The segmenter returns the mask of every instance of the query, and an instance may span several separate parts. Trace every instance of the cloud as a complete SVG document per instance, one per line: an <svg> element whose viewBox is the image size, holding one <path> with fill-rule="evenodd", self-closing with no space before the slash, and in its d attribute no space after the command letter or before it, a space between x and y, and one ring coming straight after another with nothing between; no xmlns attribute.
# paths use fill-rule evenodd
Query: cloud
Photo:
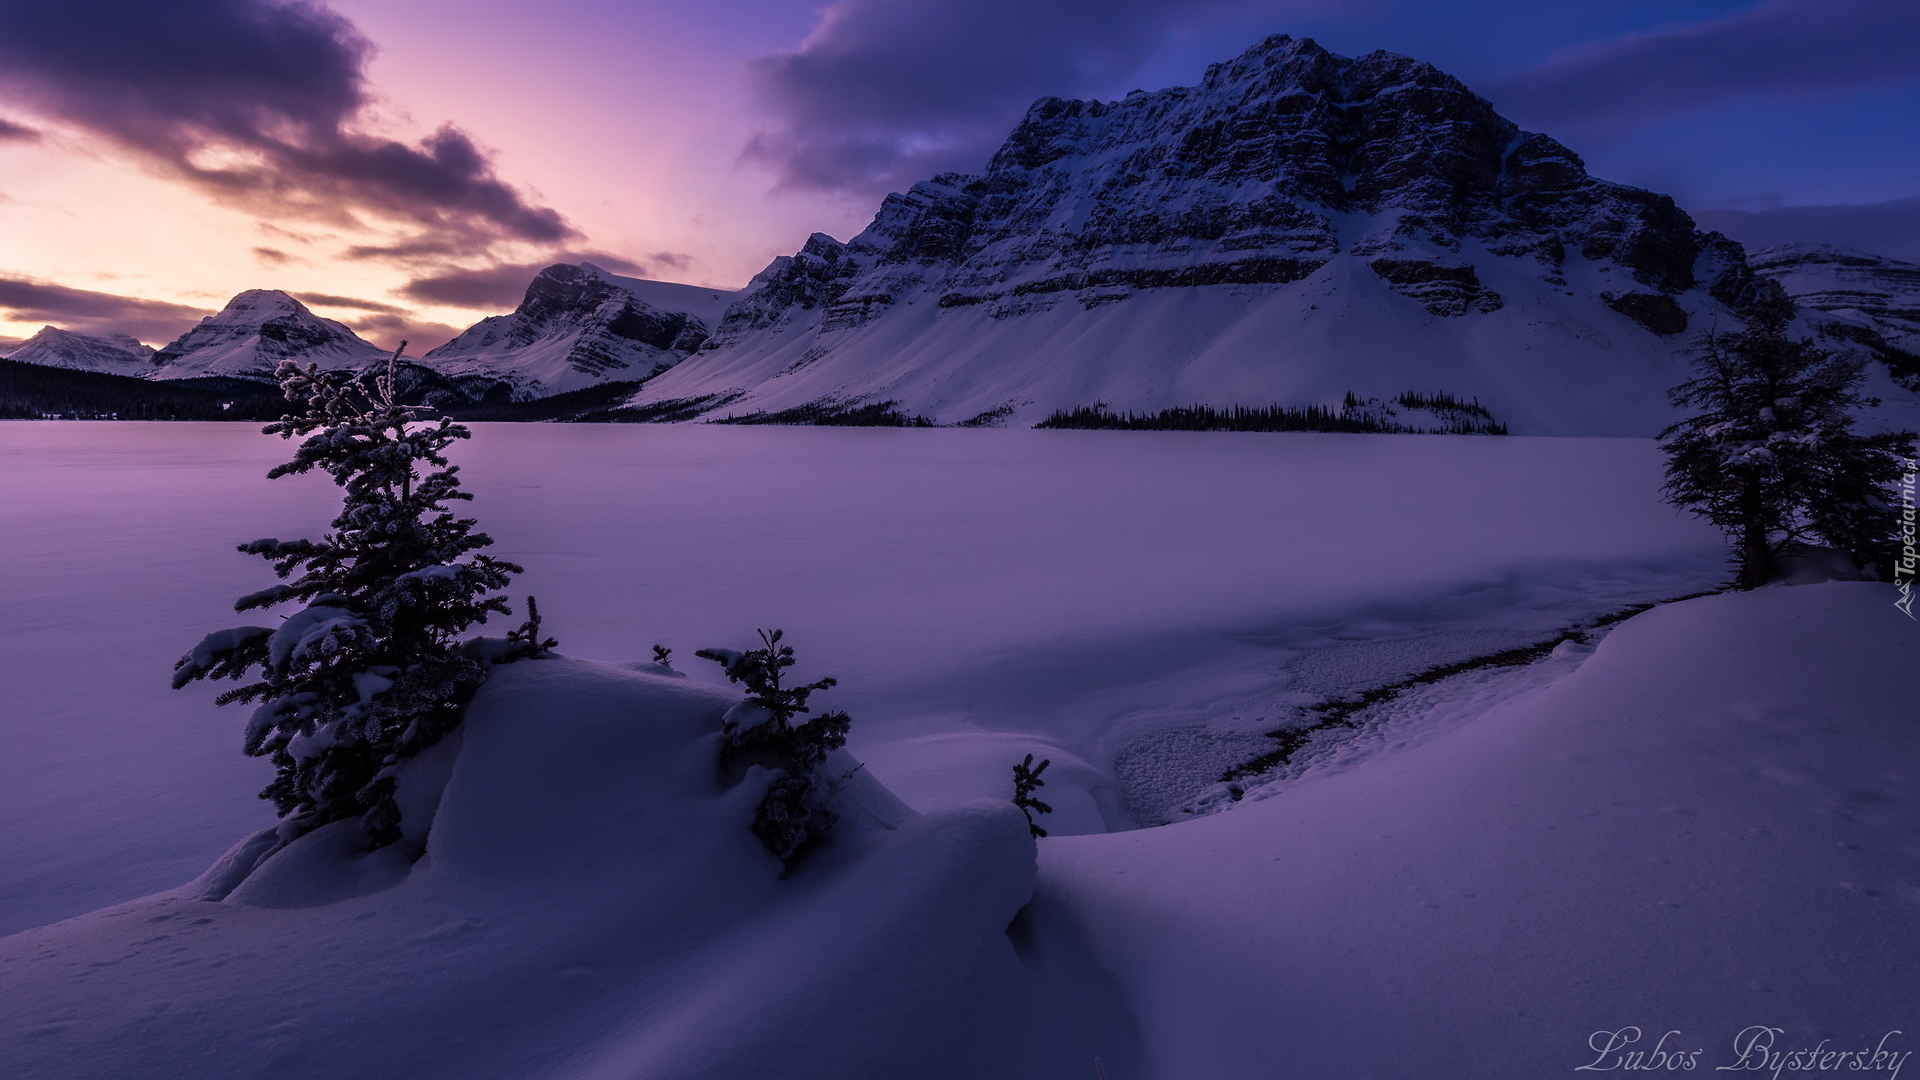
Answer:
<svg viewBox="0 0 1920 1080"><path fill-rule="evenodd" d="M291 294L310 308L343 310L343 314L331 316L348 325L360 336L385 348L391 348L403 340L425 347L410 349L411 355L417 356L428 348L451 339L459 332L458 328L433 320L422 319L409 309L385 302L355 297L307 292Z"/></svg>
<svg viewBox="0 0 1920 1080"><path fill-rule="evenodd" d="M485 310L509 309L518 305L531 281L541 270L556 263L590 262L614 273L636 276L650 276L658 265L677 270L685 268L692 261L686 256L674 253L655 253L642 263L603 252L560 253L546 261L498 265L484 268L448 270L416 278L397 291L416 302Z"/></svg>
<svg viewBox="0 0 1920 1080"><path fill-rule="evenodd" d="M466 133L449 124L413 145L365 133L360 126L371 99L363 69L375 49L348 20L314 0L63 0L59 3L0 0L0 83L12 105L89 133L218 199L261 215L290 216L356 227L371 217L410 228L461 254L483 253L500 243L552 244L577 235L557 211L537 204L499 178L489 157Z"/></svg>
<svg viewBox="0 0 1920 1080"><path fill-rule="evenodd" d="M1619 131L1666 115L1688 112L1740 97L1848 90L1920 77L1920 5L1910 0L1772 0L1735 15L1581 49L1487 89L1489 96L1522 122L1545 128Z"/></svg>
<svg viewBox="0 0 1920 1080"><path fill-rule="evenodd" d="M1783 206L1763 209L1713 209L1694 211L1692 216L1704 227L1720 231L1751 249L1786 243L1826 243L1920 263L1920 197L1868 204Z"/></svg>
<svg viewBox="0 0 1920 1080"><path fill-rule="evenodd" d="M403 340L410 344L406 356L417 359L428 350L454 338L462 329L446 324L411 316L379 313L362 315L343 320L361 337L383 348L396 347Z"/></svg>
<svg viewBox="0 0 1920 1080"><path fill-rule="evenodd" d="M307 261L276 248L261 246L256 246L251 250L259 261L274 266L282 266L297 262Z"/></svg>
<svg viewBox="0 0 1920 1080"><path fill-rule="evenodd" d="M49 323L83 334L125 333L150 342L169 342L212 311L179 304L71 288L26 278L0 275L0 308L12 321Z"/></svg>
<svg viewBox="0 0 1920 1080"><path fill-rule="evenodd" d="M1200 18L1210 9L1242 6L1235 0L922 0L836 0L800 48L751 61L748 71L758 102L775 124L752 138L743 155L772 167L782 188L873 194L903 188L944 170L978 170L1037 96L1083 96L1109 90L1136 72L1160 49L1172 29Z"/></svg>
<svg viewBox="0 0 1920 1080"><path fill-rule="evenodd" d="M15 141L37 141L42 136L37 130L11 121L4 117L0 117L0 142Z"/></svg>
<svg viewBox="0 0 1920 1080"><path fill-rule="evenodd" d="M317 306L322 307L343 308L361 311L397 315L409 314L407 309L383 302L335 295L302 292L295 295L297 299L311 307Z"/></svg>

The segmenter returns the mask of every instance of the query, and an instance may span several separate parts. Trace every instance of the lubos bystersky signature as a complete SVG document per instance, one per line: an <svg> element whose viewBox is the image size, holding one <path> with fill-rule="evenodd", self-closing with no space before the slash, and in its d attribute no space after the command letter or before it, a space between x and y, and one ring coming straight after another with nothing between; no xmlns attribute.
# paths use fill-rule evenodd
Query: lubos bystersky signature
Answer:
<svg viewBox="0 0 1920 1080"><path fill-rule="evenodd" d="M1779 1045L1784 1028L1756 1025L1744 1029L1734 1038L1732 1061L1711 1065L1712 1071L1765 1073L1773 1080L1778 1080L1783 1072L1813 1073L1886 1072L1888 1080L1895 1080L1912 1052L1889 1048L1888 1042L1903 1034L1900 1030L1889 1031L1871 1046L1849 1047L1835 1045L1833 1039L1823 1039L1811 1047L1787 1048ZM1632 1025L1613 1030L1596 1031L1588 1038L1588 1046L1596 1055L1590 1062L1575 1067L1574 1071L1669 1072L1691 1071L1708 1067L1702 1064L1705 1048L1683 1048L1680 1030L1669 1030L1645 1047L1647 1032Z"/></svg>

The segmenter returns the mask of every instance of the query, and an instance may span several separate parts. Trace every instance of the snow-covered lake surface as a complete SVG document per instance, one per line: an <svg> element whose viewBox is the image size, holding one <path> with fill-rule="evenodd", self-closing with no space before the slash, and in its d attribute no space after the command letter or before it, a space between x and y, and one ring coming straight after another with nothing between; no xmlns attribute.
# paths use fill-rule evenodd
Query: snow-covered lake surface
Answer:
<svg viewBox="0 0 1920 1080"><path fill-rule="evenodd" d="M1644 440L997 431L485 426L454 452L495 553L519 562L567 659L499 668L446 757L453 775L420 863L340 862L322 831L276 857L221 904L176 889L271 816L253 796L269 767L239 754L241 708L213 709L211 688L165 689L173 660L271 577L237 542L319 533L337 504L324 479L263 479L290 447L244 426L0 423L0 687L0 1061L38 1078L168 1075L190 1059L203 1077L1068 1077L1540 1076L1623 1063L1595 1032L1678 1029L1701 1069L1732 1063L1741 1029L1772 1024L1774 1050L1866 1044L1911 1021L1920 926L1912 683L1920 637L1885 585L1845 583L1717 596L1662 606L1525 666L1481 670L1412 690L1233 801L1216 781L1303 705L1542 640L1630 605L1709 589L1725 578L1720 538L1659 502L1659 453ZM741 791L714 786L711 734L734 691L691 653L776 625L798 646L801 676L841 679L815 702L853 714L846 837L781 883L747 833ZM1049 759L1050 836L1034 850L1010 805L1010 765L1029 752ZM668 645L685 680L640 663Z"/></svg>
<svg viewBox="0 0 1920 1080"><path fill-rule="evenodd" d="M786 628L807 673L833 673L842 685L824 698L854 714L853 749L916 806L1002 792L1009 763L1032 749L1052 758L1059 832L1124 827L1109 761L1139 732L1259 717L1292 650L1325 639L1376 640L1454 627L1544 629L1620 597L1692 592L1722 575L1717 537L1658 502L1658 454L1648 441L1298 435L694 427L484 425L453 453L495 552L527 567L514 594L534 593L568 656L642 660L661 642L699 679L718 675L694 649L747 644L757 626ZM185 881L270 812L254 795L271 770L238 752L244 706L215 710L205 686L169 692L170 665L205 632L238 623L231 601L273 580L266 564L233 548L259 536L316 536L337 509L337 491L321 477L263 478L292 448L249 425L0 423L0 558L10 582L0 600L0 668L9 697L0 718L0 932L9 932Z"/></svg>

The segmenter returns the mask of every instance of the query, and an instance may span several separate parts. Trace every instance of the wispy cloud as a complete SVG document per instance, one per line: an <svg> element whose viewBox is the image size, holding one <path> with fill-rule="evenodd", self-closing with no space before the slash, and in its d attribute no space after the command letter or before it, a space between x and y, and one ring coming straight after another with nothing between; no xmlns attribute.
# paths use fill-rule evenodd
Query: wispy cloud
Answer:
<svg viewBox="0 0 1920 1080"><path fill-rule="evenodd" d="M0 117L0 142L15 141L35 141L41 138L41 133L37 130L9 120L4 117Z"/></svg>
<svg viewBox="0 0 1920 1080"><path fill-rule="evenodd" d="M1555 130L1622 131L1654 119L1744 97L1844 90L1920 78L1920 4L1910 0L1772 0L1735 15L1582 48L1487 89L1490 97L1523 124Z"/></svg>
<svg viewBox="0 0 1920 1080"><path fill-rule="evenodd" d="M83 131L214 197L262 215L303 218L351 228L376 219L433 239L444 249L469 256L504 243L555 244L577 235L556 210L538 204L499 177L490 158L468 134L449 124L413 145L367 133L363 124L371 98L364 71L374 47L348 20L313 0L64 0L60 3L0 3L0 83L13 105L47 121Z"/></svg>
<svg viewBox="0 0 1920 1080"><path fill-rule="evenodd" d="M417 355L458 334L458 328L433 320L424 319L408 308L381 301L364 298L302 291L291 295L308 306L330 312L330 316L348 325L360 336L384 347L392 347L403 339L415 346L410 353Z"/></svg>

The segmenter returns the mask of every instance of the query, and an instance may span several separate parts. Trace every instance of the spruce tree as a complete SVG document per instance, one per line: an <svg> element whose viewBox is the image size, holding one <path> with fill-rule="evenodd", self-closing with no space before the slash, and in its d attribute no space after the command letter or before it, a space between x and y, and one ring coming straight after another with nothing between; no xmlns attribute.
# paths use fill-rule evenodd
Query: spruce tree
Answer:
<svg viewBox="0 0 1920 1080"><path fill-rule="evenodd" d="M782 643L782 630L758 630L763 648L746 651L701 648L695 655L721 664L730 682L745 684L747 698L725 715L720 767L757 764L778 773L758 807L752 830L789 871L807 849L825 839L838 818L831 803L835 782L825 771L828 753L844 745L851 720L845 712L827 712L800 722L812 693L837 685L832 677L797 686L784 686L782 672L796 663L793 648Z"/></svg>
<svg viewBox="0 0 1920 1080"><path fill-rule="evenodd" d="M1708 333L1694 346L1692 377L1669 392L1673 403L1695 412L1659 434L1666 455L1666 500L1712 522L1728 535L1736 553L1738 588L1753 588L1768 582L1783 551L1794 543L1836 548L1864 566L1887 566L1898 513L1888 495L1915 433L1895 432L1865 435L1853 431L1856 409L1870 402L1859 395L1865 361L1786 336L1795 309L1777 287L1747 311L1744 330Z"/></svg>
<svg viewBox="0 0 1920 1080"><path fill-rule="evenodd" d="M447 505L469 499L444 451L471 433L463 426L395 401L393 373L399 350L370 390L286 361L277 373L292 411L263 430L286 439L304 438L291 460L269 471L269 478L320 471L344 490L343 508L321 540L256 539L238 549L270 561L283 583L238 599L236 611L299 604L277 627L244 626L212 633L175 665L174 687L204 678L255 679L216 700L259 702L247 725L244 752L272 760L276 776L262 793L282 815L282 843L328 823L359 816L373 846L389 844L401 835L393 781L397 766L437 742L459 723L467 700L486 675L482 660L459 647L459 635L491 614L510 612L501 590L521 567L477 552L493 543L469 518L455 517ZM554 643L540 638L537 614L508 650L508 656L541 654Z"/></svg>
<svg viewBox="0 0 1920 1080"><path fill-rule="evenodd" d="M1036 767L1033 762L1033 755L1029 752L1023 762L1012 766L1016 791L1011 801L1022 810L1033 838L1045 838L1049 833L1035 822L1034 814L1051 814L1052 806L1034 797L1038 789L1046 784L1041 775L1050 763L1050 759L1043 759Z"/></svg>

